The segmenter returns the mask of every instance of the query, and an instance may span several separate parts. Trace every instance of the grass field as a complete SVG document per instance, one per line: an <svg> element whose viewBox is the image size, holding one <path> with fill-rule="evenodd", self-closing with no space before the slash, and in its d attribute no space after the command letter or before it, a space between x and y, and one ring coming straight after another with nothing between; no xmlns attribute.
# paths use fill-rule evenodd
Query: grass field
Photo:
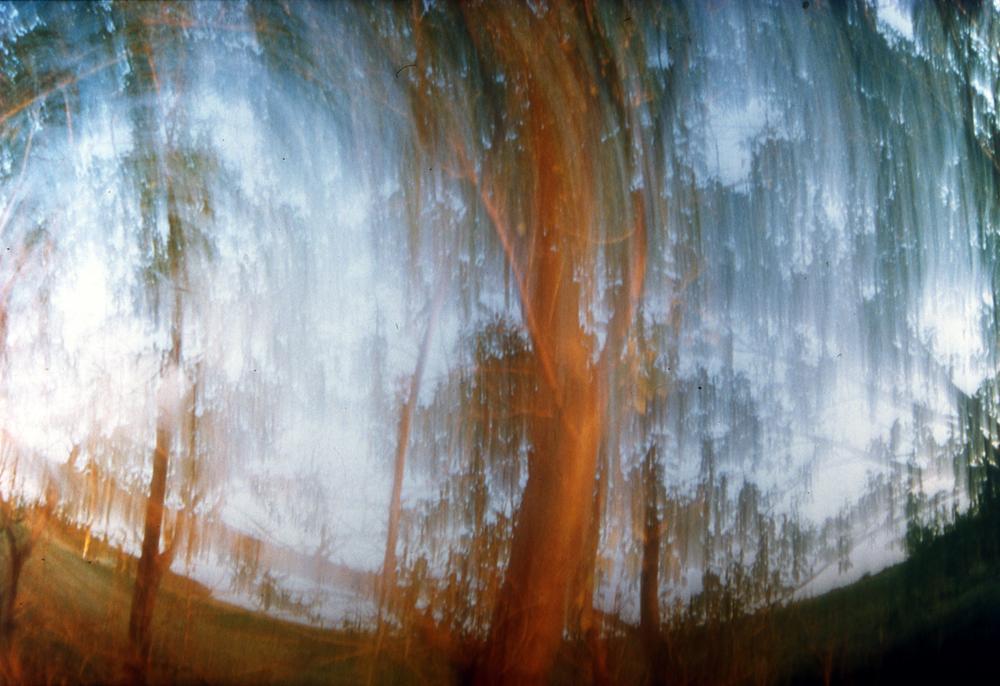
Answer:
<svg viewBox="0 0 1000 686"><path fill-rule="evenodd" d="M303 684L352 684L366 681L373 653L371 637L348 629L324 630L281 620L213 599L204 587L176 575L167 575L160 589L154 620L153 681L162 683ZM130 571L120 568L121 555L93 544L86 560L81 556L82 542L77 531L50 525L25 567L18 599L14 672L15 680L27 683L113 683L122 681L122 663L127 647L127 627L132 588ZM448 680L440 665L414 647L404 662L393 659L400 647L390 642L380 656L380 669L375 672L378 682L438 682Z"/></svg>
<svg viewBox="0 0 1000 686"><path fill-rule="evenodd" d="M988 663L1000 638L1000 567L982 554L982 542L997 539L996 522L972 520L922 549L908 561L819 597L717 624L675 623L662 636L662 673L674 684L877 683L905 680L915 683L964 680ZM418 636L390 638L382 644L373 670L374 641L370 633L355 628L321 629L288 622L213 599L207 589L188 579L169 574L163 580L154 617L153 683L288 684L338 684L375 683L455 683L458 679L446 656ZM53 523L38 542L24 570L18 602L11 681L30 684L121 683L132 587L127 557L99 545L91 545L87 560L82 557L82 537L77 531ZM613 683L651 683L650 663L635 630L621 623L603 645ZM566 644L553 680L557 683L587 683L588 658L579 646Z"/></svg>

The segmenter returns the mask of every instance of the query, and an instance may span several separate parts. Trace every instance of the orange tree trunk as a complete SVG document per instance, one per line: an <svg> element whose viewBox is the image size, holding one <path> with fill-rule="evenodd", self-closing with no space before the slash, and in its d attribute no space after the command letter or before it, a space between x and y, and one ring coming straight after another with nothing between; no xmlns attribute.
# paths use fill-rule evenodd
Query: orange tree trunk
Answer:
<svg viewBox="0 0 1000 686"><path fill-rule="evenodd" d="M538 389L529 426L531 448L526 485L517 514L509 564L492 624L480 680L484 683L540 683L546 678L560 644L584 553L586 534L591 518L598 451L603 431L603 376L598 372L593 338L582 328L582 310L595 284L587 271L594 249L594 199L597 194L592 160L587 149L593 130L575 58L559 62L553 71L544 50L538 50L535 41L551 42L558 34L558 22L548 26L528 17L525 25L509 24L510 40L502 50L505 61L525 79L527 102L525 127L522 134L526 150L519 169L533 178L529 215L525 217L527 246L518 253L512 266L524 283L521 302L532 340ZM506 14L494 28L508 20Z"/></svg>
<svg viewBox="0 0 1000 686"><path fill-rule="evenodd" d="M415 2L413 16L418 69L412 92L421 142L432 150L445 143L448 168L474 189L497 237L516 287L533 357L531 398L521 398L530 410L528 477L515 518L510 558L476 675L478 683L540 683L547 678L571 612L578 613L592 517L597 459L604 432L608 372L617 356L599 351L588 311L611 294L614 321L627 328L644 269L625 267L631 246L644 246L644 232L627 230L632 211L643 215L631 194L634 172L627 111L632 103L618 79L609 40L590 5L564 4L536 12L524 4L469 3L461 6L465 33L473 43L471 63L488 66L505 86L476 95L490 121L487 147L460 133L467 114L461 100L450 97L422 65L442 57L434 39L463 40L432 22L424 27ZM604 276L606 285L623 276L616 287L597 285ZM609 241L612 233L626 235Z"/></svg>
<svg viewBox="0 0 1000 686"><path fill-rule="evenodd" d="M579 379L567 385L566 402L553 417L540 420L533 434L534 450L516 524L510 562L491 630L487 658L481 681L485 683L538 683L544 680L560 644L571 593L570 585L578 570L584 548L584 534L590 519L597 450L601 433L599 405L593 381ZM578 427L574 435L563 426Z"/></svg>

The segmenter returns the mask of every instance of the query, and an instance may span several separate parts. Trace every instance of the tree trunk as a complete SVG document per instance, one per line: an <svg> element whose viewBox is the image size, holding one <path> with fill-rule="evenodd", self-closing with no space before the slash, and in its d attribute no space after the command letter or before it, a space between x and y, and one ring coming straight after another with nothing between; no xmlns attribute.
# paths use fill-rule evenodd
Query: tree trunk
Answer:
<svg viewBox="0 0 1000 686"><path fill-rule="evenodd" d="M600 254L615 262L622 256L605 246L603 232L624 214L628 219L631 143L626 134L619 149L607 144L608 116L627 129L624 112L628 105L615 68L607 68L612 54L588 7L560 5L538 14L521 5L499 7L485 3L462 6L471 38L504 76L505 92L493 105L518 115L502 125L518 142L502 145L504 130L494 132L495 147L483 152L472 149L450 131L437 132L450 143L463 175L478 192L482 207L492 223L517 286L523 321L531 340L536 387L530 400L528 477L516 516L509 561L475 680L481 683L541 683L546 679L560 645L569 614L580 613L581 574L592 517L597 460L604 430L608 372L617 355L598 354L597 337L584 321L584 312L603 295L598 287ZM644 270L623 268L625 300L633 301ZM615 302L612 329L630 324L632 309ZM436 101L417 95L421 107L435 113ZM644 233L630 233L628 245L643 245Z"/></svg>
<svg viewBox="0 0 1000 686"><path fill-rule="evenodd" d="M9 518L4 530L7 547L7 577L2 599L0 599L0 649L7 655L11 648L14 629L14 615L16 607L16 600L20 577L24 565L30 555L32 544L31 540L18 542L15 528L17 524Z"/></svg>
<svg viewBox="0 0 1000 686"><path fill-rule="evenodd" d="M136 576L129 622L130 657L127 667L129 678L135 684L145 684L150 664L152 641L151 629L156 597L166 560L159 550L163 524L168 468L179 390L174 384L180 382L181 375L182 311L182 226L172 185L167 183L168 252L169 274L174 293L171 321L171 344L161 381L151 482L145 513L143 538Z"/></svg>
<svg viewBox="0 0 1000 686"><path fill-rule="evenodd" d="M531 253L535 268L529 276L529 301L524 304L527 319L535 321L532 333L538 389L529 429L531 448L527 481L515 523L510 561L492 623L485 661L478 678L481 683L542 683L547 676L561 642L568 609L572 603L591 519L598 452L602 438L604 411L604 378L593 361L593 342L580 325L581 287L574 277L576 247L571 236L582 226L586 236L589 218L578 213L588 202L572 196L572 182L555 169L570 169L569 153L545 138L554 122L539 104L539 129L533 142L537 162L539 218L534 228Z"/></svg>
<svg viewBox="0 0 1000 686"><path fill-rule="evenodd" d="M602 525L608 490L608 475L609 463L605 448L600 452L597 479L584 553L580 568L576 604L578 609L577 630L589 657L590 669L590 682L596 686L603 686L611 683L610 676L607 671L606 648L601 641L600 628L596 620L594 609L594 596L596 588L596 571Z"/></svg>
<svg viewBox="0 0 1000 686"><path fill-rule="evenodd" d="M446 280L442 278L435 295L430 316L418 353L418 360L412 377L407 398L403 405L398 428L393 481L389 510L387 535L378 600L379 614L381 619L381 613L395 585L396 563L396 553L401 506L401 493L413 414L416 404L434 330L446 293Z"/></svg>
<svg viewBox="0 0 1000 686"><path fill-rule="evenodd" d="M480 683L508 683L531 684L544 682L561 641L572 578L579 568L583 553L585 533L590 519L597 451L600 438L600 409L593 381L578 380L567 389L564 406L550 419L541 422L533 437L534 451L515 529L510 562L491 629L485 668L480 674ZM565 426L577 427L576 436L565 430Z"/></svg>
<svg viewBox="0 0 1000 686"><path fill-rule="evenodd" d="M401 412L398 428L393 480L388 517L387 537L381 576L377 591L377 624L375 653L369 669L367 684L373 683L385 634L384 612L396 585L396 552L401 511L401 494L413 415L434 330L444 300L446 280L442 278L434 298L431 314L419 349L417 363L411 379L409 391Z"/></svg>
<svg viewBox="0 0 1000 686"><path fill-rule="evenodd" d="M644 521L640 586L640 633L644 649L647 655L654 683L662 683L663 679L662 658L661 623L659 600L660 533L661 527L658 497L659 471L657 467L656 449L654 445L648 450L643 467Z"/></svg>
<svg viewBox="0 0 1000 686"><path fill-rule="evenodd" d="M24 565L30 557L39 534L47 525L52 506L51 499L40 507L37 505L22 518L14 518L9 502L0 504L3 511L3 533L7 549L6 553L7 571L6 585L0 597L0 679L5 683L17 683L21 681L17 652L14 648L15 626L15 616L19 584ZM16 530L23 526L23 532L20 539Z"/></svg>
<svg viewBox="0 0 1000 686"><path fill-rule="evenodd" d="M156 597L162 573L159 547L163 520L167 470L170 447L170 429L162 417L158 420L156 444L153 459L153 471L145 515L144 537L136 575L129 624L129 637L131 653L130 678L137 684L145 684L151 655L151 626Z"/></svg>

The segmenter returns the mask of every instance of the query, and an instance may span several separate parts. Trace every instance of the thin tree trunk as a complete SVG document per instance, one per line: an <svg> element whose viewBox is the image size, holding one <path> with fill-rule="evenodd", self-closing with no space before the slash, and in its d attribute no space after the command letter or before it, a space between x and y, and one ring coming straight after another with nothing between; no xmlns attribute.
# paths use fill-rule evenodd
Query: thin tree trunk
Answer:
<svg viewBox="0 0 1000 686"><path fill-rule="evenodd" d="M640 586L640 633L655 684L663 682L661 631L661 620L659 602L660 533L661 527L658 492L659 472L657 465L656 449L653 445L647 452L643 467L644 521Z"/></svg>
<svg viewBox="0 0 1000 686"><path fill-rule="evenodd" d="M32 546L31 540L18 542L15 528L17 524L9 517L4 532L7 549L7 577L2 599L0 599L0 647L6 655L11 650L14 627L14 614L16 607L16 598L22 569L30 554Z"/></svg>
<svg viewBox="0 0 1000 686"><path fill-rule="evenodd" d="M159 548L163 520L167 470L170 447L170 429L162 417L158 420L156 444L153 459L153 471L146 509L143 542L136 575L129 624L129 640L132 653L131 677L138 685L146 682L151 654L151 626L156 597L162 572Z"/></svg>
<svg viewBox="0 0 1000 686"><path fill-rule="evenodd" d="M579 608L577 623L577 628L590 658L590 679L594 686L603 686L610 683L610 677L607 671L606 654L605 646L601 642L600 629L595 617L594 606L594 595L596 588L596 571L602 524L607 498L609 461L604 448L599 457L597 484L595 489L584 557L581 565L578 597L576 601Z"/></svg>
<svg viewBox="0 0 1000 686"><path fill-rule="evenodd" d="M160 543L163 524L167 476L176 408L172 407L178 398L163 395L159 400L152 474L145 512L143 538L140 557L137 568L129 622L130 657L127 667L130 680L136 684L146 684L151 657L152 637L151 629L156 597L165 564L170 562L160 553ZM172 186L168 183L167 196L169 235L168 240L168 255L171 283L174 289L173 310L171 320L171 346L162 379L172 383L181 374L182 314L181 254L182 230ZM170 388L167 392L178 392L177 388Z"/></svg>
<svg viewBox="0 0 1000 686"><path fill-rule="evenodd" d="M394 475L388 517L388 528L379 594L379 616L395 586L397 540L401 510L401 494L413 414L416 404L434 330L443 303L446 290L446 281L443 275L433 301L431 314L419 349L417 363L411 379L408 395L401 412L397 435L397 444L394 463Z"/></svg>
<svg viewBox="0 0 1000 686"><path fill-rule="evenodd" d="M413 415L435 327L446 293L446 276L442 274L435 294L430 317L418 353L417 363L410 381L409 392L401 412L397 435L397 444L394 463L394 475L389 507L386 545L377 600L377 625L375 651L369 670L367 683L372 684L385 636L384 611L396 586L396 552L401 511L401 494Z"/></svg>

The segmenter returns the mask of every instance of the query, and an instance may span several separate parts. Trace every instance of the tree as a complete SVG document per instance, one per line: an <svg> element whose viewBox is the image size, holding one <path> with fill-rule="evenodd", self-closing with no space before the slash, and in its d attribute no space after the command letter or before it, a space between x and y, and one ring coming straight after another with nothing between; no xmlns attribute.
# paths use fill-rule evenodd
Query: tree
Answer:
<svg viewBox="0 0 1000 686"><path fill-rule="evenodd" d="M659 581L661 540L661 497L659 492L662 487L662 482L656 446L652 445L647 451L642 466L643 515L642 522L642 555L640 589L640 632L655 682L664 682L664 676L662 672L661 619L659 593L660 585Z"/></svg>
<svg viewBox="0 0 1000 686"><path fill-rule="evenodd" d="M151 627L157 592L162 576L172 561L178 538L176 531L168 547L161 551L169 464L183 413L194 413L183 358L185 295L189 290L189 276L197 255L209 252L204 228L212 219L212 206L207 185L200 180L213 172L213 158L183 140L183 123L164 106L161 91L165 88L183 88L180 70L183 64L171 64L172 72L157 66L155 33L140 10L136 15L127 10L123 15L131 75L126 89L131 99L135 144L133 153L124 165L138 196L139 236L145 259L142 280L155 317L165 326L168 340L160 366L155 437L151 474L146 503L140 556L137 568L128 629L131 653L128 663L129 676L137 683L145 683L151 657L152 640Z"/></svg>
<svg viewBox="0 0 1000 686"><path fill-rule="evenodd" d="M509 560L478 676L481 682L537 682L544 679L555 655L568 616L575 613L584 545L591 519L598 453L603 436L609 371L616 365L642 289L645 266L646 189L627 187L643 163L632 141L634 84L626 83L628 56L615 55L607 23L590 8L502 9L478 5L465 8L462 16L414 17L416 72L410 90L419 138L427 157L443 164L467 193L495 235L518 296L522 319L531 344L532 399L527 423L530 446L527 481L517 511ZM479 84L503 82L505 86L488 88L482 115L468 123L462 101L449 110L447 97L434 94L443 73L479 69ZM602 346L588 325L588 309L603 301L611 312ZM442 45L460 35L468 40L456 65L446 65ZM602 256L613 273L607 287L597 267ZM610 141L601 141L608 120L619 128ZM455 132L473 126L473 138ZM474 143L484 135L490 145Z"/></svg>
<svg viewBox="0 0 1000 686"><path fill-rule="evenodd" d="M0 679L19 679L14 648L16 602L22 570L51 514L55 498L54 491L49 491L35 502L18 492L17 472L22 450L14 442L4 426L0 426L0 480L10 476L6 494L0 494L0 587ZM13 294L20 287L38 285L29 278L27 284L22 282L41 266L43 275L53 244L41 229L25 230L24 223L13 221L16 212L30 205L30 195L24 186L36 130L42 126L39 115L32 111L23 118L28 131L23 141L20 164L13 179L0 179L10 182L4 204L0 210L0 236L8 246L0 258L0 378L7 374L7 339ZM4 121L12 115L9 109L3 116Z"/></svg>
<svg viewBox="0 0 1000 686"><path fill-rule="evenodd" d="M375 655L369 676L370 684L377 663L384 632L382 615L391 594L396 590L397 545L401 512L401 499L406 457L410 441L411 427L432 338L444 299L446 281L442 278L433 302L418 353L417 360L400 413L394 462L392 488L389 505L385 551L377 595L378 615Z"/></svg>
<svg viewBox="0 0 1000 686"><path fill-rule="evenodd" d="M49 521L56 503L56 491L50 486L43 495L33 502L18 493L17 470L23 456L19 447L4 433L0 438L0 481L9 481L6 494L0 494L0 600L0 678L7 680L16 680L20 678L17 656L14 647L18 590L23 569Z"/></svg>
<svg viewBox="0 0 1000 686"><path fill-rule="evenodd" d="M386 545L383 564L379 603L380 607L384 605L395 584L396 564L396 554L399 526L402 485L413 417L432 338L444 299L446 282L442 279L438 292L434 299L419 349L417 361L400 414L394 463L392 489L390 500Z"/></svg>

